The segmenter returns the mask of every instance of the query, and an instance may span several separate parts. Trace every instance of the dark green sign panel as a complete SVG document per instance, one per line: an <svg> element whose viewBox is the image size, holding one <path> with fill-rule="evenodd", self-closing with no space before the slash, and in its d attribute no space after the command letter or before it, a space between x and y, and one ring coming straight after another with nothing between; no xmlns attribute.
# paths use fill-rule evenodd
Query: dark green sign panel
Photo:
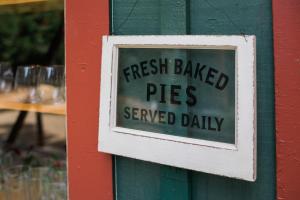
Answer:
<svg viewBox="0 0 300 200"><path fill-rule="evenodd" d="M203 49L169 49L147 48L119 48L117 100L117 126L133 129L158 133L234 144L235 142L235 50Z"/></svg>

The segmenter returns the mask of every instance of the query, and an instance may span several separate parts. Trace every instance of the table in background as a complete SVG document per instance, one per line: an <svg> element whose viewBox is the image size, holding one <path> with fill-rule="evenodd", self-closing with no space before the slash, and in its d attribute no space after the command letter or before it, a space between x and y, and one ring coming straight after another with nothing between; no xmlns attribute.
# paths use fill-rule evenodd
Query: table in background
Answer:
<svg viewBox="0 0 300 200"><path fill-rule="evenodd" d="M54 104L32 103L26 103L18 102L18 100L20 96L20 94L15 92L8 92L10 93L6 93L0 94L0 109L20 110L20 113L6 141L7 145L9 145L13 144L16 138L26 116L28 111L37 113L37 121L38 133L37 131L38 137L38 144L43 146L44 142L44 137L42 124L41 113L55 114L60 115L65 115L66 113L66 107L65 103L61 104Z"/></svg>
<svg viewBox="0 0 300 200"><path fill-rule="evenodd" d="M11 93L1 94L0 95L0 109L8 109L15 110L30 111L44 113L56 114L61 115L65 115L66 113L66 107L65 103L61 104L47 104L39 103L35 104L31 103L26 103L18 102L18 97L19 95L15 92L9 92Z"/></svg>

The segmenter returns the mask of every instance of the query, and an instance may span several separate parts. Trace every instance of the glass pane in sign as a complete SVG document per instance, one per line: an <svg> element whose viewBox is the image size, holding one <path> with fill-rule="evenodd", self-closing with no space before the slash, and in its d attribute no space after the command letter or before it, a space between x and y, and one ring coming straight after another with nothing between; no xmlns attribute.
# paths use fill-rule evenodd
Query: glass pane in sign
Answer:
<svg viewBox="0 0 300 200"><path fill-rule="evenodd" d="M117 127L121 127L164 134L228 143L235 144L235 50L207 49L171 49L162 48L119 48L117 99L117 116L116 123Z"/></svg>

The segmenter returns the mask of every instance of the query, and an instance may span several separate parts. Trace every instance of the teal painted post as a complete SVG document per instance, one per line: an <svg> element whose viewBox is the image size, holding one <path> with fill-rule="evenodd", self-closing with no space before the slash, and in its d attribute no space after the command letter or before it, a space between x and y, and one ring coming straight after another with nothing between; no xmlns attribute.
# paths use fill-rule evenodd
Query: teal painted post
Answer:
<svg viewBox="0 0 300 200"><path fill-rule="evenodd" d="M181 0L172 2L170 5L178 3L182 8L175 7L178 11L183 12L186 5L185 19L191 23L185 25L187 33L192 34L218 35L223 34L227 35L236 34L255 34L257 39L257 136L258 145L257 150L258 158L257 179L254 183L197 172L181 170L177 172L171 172L177 170L175 167L165 171L163 166L147 162L121 157L116 157L115 168L116 196L118 200L149 200L176 199L180 194L184 194L184 198L191 196L190 200L271 200L275 199L275 178L274 99L273 64L272 25L271 0L259 0L247 1L229 0L225 1L221 0L192 0L184 5ZM131 35L185 34L179 32L183 26L181 20L173 18L169 9L163 9L162 7L166 1L152 0L112 0L112 34ZM163 175L171 177L176 173L180 174L182 172L183 175L178 175L178 179L183 183L187 180L189 181L184 187L176 186L176 181L172 182L164 181ZM168 184L173 185L173 190L168 189ZM162 28L166 26L171 28L165 30ZM167 12L164 17L162 12ZM184 15L184 14L183 13L174 16ZM170 19L169 24L166 19Z"/></svg>
<svg viewBox="0 0 300 200"><path fill-rule="evenodd" d="M191 196L190 189L189 171L184 169L161 165L160 176L160 200L189 200ZM160 0L160 33L163 35L183 35L187 34L188 30L187 30L189 22L187 17L187 13L186 11L188 4L186 0ZM184 89L187 84L187 79L183 78L178 78L178 76L170 77L169 75L168 80L168 84L180 84ZM169 52L165 50L162 57L171 58L176 57L187 58L187 53L179 50L178 52ZM187 106L184 111L180 109L172 112L187 112ZM182 136L187 136L188 133L186 129L186 132L182 132ZM176 126L172 126L173 130L177 128Z"/></svg>
<svg viewBox="0 0 300 200"><path fill-rule="evenodd" d="M257 181L254 183L196 172L192 172L192 192L193 200L220 200L271 200L276 199L275 192L276 187L275 182L275 141L274 118L274 79L273 75L274 71L273 67L272 14L271 0L255 0L249 1L225 0L192 0L190 8L191 24L191 34L224 34L228 35L233 34L251 34L256 35L257 49L257 144Z"/></svg>
<svg viewBox="0 0 300 200"><path fill-rule="evenodd" d="M160 200L160 165L150 163L138 160L117 156L115 156L114 168L115 178L115 194L116 200ZM126 0L111 0L111 14L112 12L111 21L111 30L113 35L151 35L160 33L160 19L159 0L154 1Z"/></svg>

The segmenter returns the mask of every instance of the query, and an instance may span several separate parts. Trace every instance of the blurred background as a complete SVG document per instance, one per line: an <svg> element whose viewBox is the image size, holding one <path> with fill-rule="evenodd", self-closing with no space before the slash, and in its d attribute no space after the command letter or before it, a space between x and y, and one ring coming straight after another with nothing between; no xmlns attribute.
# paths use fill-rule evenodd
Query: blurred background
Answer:
<svg viewBox="0 0 300 200"><path fill-rule="evenodd" d="M9 61L14 66L32 64L49 64L51 58L51 62L57 64L64 64L64 37L62 32L64 20L63 0L50 0L48 1L44 1L32 3L21 3L4 5L0 2L0 62ZM53 48L53 52L51 52L51 48Z"/></svg>
<svg viewBox="0 0 300 200"><path fill-rule="evenodd" d="M65 99L64 92L64 75L58 75L56 66L64 67L64 0L0 0L0 70L4 71L0 76L11 71L13 75L9 88L4 78L0 77L0 81L4 88L0 92L0 143L1 147L0 154L1 169L0 178L0 199L32 199L66 199L66 149L65 102L47 101L42 100L45 95L50 98L55 96L59 90L60 99ZM30 81L30 89L22 90L39 97L37 101L21 101L15 97L19 95L20 77L16 79L20 66L30 66L22 78L22 82ZM46 76L49 80L43 82L43 88L41 80L42 71L46 71ZM29 76L32 68L37 69L37 77ZM48 177L47 181L42 177Z"/></svg>

